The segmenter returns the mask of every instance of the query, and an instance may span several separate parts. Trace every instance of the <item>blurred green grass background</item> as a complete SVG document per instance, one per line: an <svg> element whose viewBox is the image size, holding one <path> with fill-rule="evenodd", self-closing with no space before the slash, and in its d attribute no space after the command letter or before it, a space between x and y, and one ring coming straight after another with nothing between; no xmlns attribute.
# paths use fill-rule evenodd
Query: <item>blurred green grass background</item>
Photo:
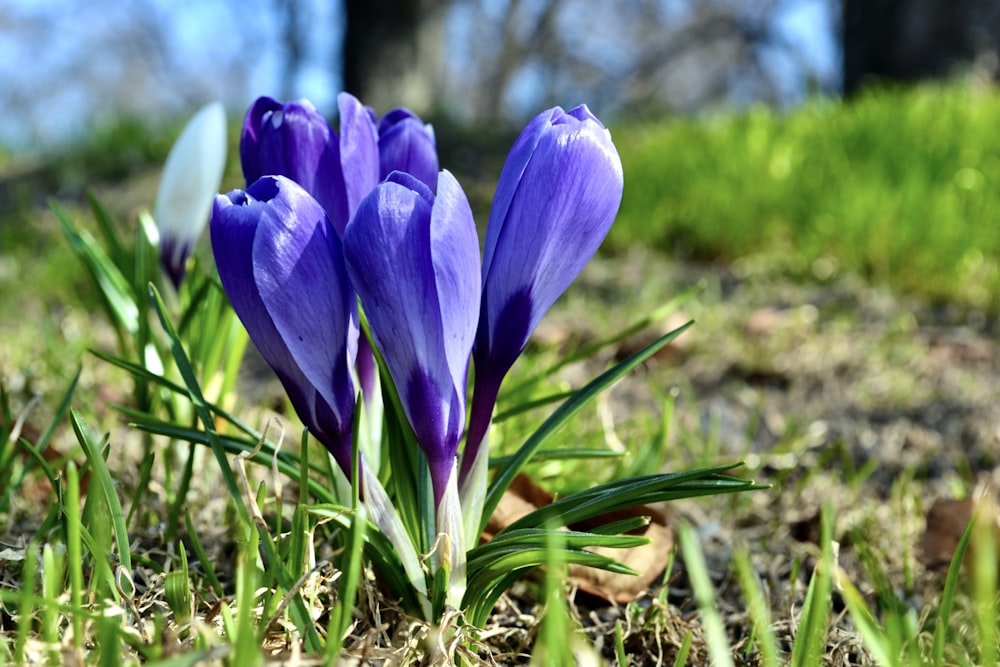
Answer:
<svg viewBox="0 0 1000 667"><path fill-rule="evenodd" d="M692 118L669 118L611 128L624 163L626 189L621 211L603 250L618 253L633 244L644 244L682 259L727 263L755 257L767 270L825 282L847 272L934 301L996 314L1000 311L1000 93L963 84L875 90L846 103L818 98L785 113L762 107ZM79 271L44 207L47 197L64 198L84 216L83 191L87 187L123 192L117 185L129 179L142 182L124 205L105 200L110 210L133 216L139 201L151 206L159 166L181 124L159 132L128 119L94 131L89 138L26 169L17 156L0 153L0 312L10 313L31 291L36 299L82 283L66 273ZM483 132L455 131L442 122L442 165L455 171L466 187L484 225L488 201L512 135L494 131L487 134L496 146L482 147ZM231 118L231 152L224 189L240 186L237 151L239 118ZM477 159L463 162L473 141ZM75 289L74 298L89 298Z"/></svg>
<svg viewBox="0 0 1000 667"><path fill-rule="evenodd" d="M785 114L762 107L698 120L674 120L617 128L614 134L622 155L626 177L624 202L607 246L613 250L641 242L688 259L730 261L757 255L769 256L776 269L809 279L828 280L846 271L936 301L995 312L1000 307L997 259L1000 251L1000 96L995 91L952 85L873 91L846 103L818 99Z"/></svg>

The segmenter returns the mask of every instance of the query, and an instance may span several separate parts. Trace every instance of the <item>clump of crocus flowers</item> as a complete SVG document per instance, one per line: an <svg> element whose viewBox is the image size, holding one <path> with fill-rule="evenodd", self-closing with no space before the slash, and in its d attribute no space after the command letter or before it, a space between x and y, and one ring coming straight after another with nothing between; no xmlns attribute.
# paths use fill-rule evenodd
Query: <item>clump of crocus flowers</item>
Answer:
<svg viewBox="0 0 1000 667"><path fill-rule="evenodd" d="M545 312L583 269L609 231L622 198L623 169L607 128L583 105L567 112L557 107L537 115L518 136L502 170L489 218L482 258L475 222L463 188L449 171L439 171L433 130L407 109L392 110L381 119L346 92L338 97L339 133L306 101L282 103L267 97L258 99L246 114L240 148L247 188L216 197L211 216L212 245L223 287L257 348L279 377L295 410L312 435L325 446L349 478L354 447L361 448L359 484L369 516L395 545L415 589L426 597L426 580L413 546L360 443L353 443L358 407L379 399L373 375L377 365L410 431L390 448L418 444L427 466L437 517L436 533L447 537L436 562L450 567L448 602L457 606L464 588L464 553L478 535L486 485L489 427L501 384ZM466 405L470 367L475 371L471 407Z"/></svg>

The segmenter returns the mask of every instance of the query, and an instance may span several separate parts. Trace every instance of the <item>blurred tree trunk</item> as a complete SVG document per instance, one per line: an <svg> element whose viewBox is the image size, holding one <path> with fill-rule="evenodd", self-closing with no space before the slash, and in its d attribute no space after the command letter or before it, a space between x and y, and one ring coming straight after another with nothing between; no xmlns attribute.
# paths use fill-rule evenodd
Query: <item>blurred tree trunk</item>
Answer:
<svg viewBox="0 0 1000 667"><path fill-rule="evenodd" d="M285 52L285 59L282 65L282 69L280 99L292 99L297 89L297 79L303 68L305 59L305 47L303 37L307 32L307 28L304 24L299 0L274 0L274 9L281 27L281 43Z"/></svg>
<svg viewBox="0 0 1000 667"><path fill-rule="evenodd" d="M868 81L879 80L909 82L931 78L942 78L974 68L992 78L996 79L998 46L1000 39L1000 4L995 0L843 0L843 90L845 95L856 94Z"/></svg>
<svg viewBox="0 0 1000 667"><path fill-rule="evenodd" d="M346 26L343 48L344 89L381 113L395 106L405 105L420 113L428 113L441 104L438 97L441 86L443 63L444 16L449 0L345 0Z"/></svg>

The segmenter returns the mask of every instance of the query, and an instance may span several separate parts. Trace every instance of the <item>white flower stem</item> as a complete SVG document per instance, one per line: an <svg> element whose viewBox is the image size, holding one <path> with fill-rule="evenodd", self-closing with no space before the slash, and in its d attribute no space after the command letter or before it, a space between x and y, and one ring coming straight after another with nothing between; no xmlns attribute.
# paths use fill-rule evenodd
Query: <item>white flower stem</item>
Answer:
<svg viewBox="0 0 1000 667"><path fill-rule="evenodd" d="M430 601L427 594L426 579L413 544L396 510L371 467L366 465L361 467L364 484L364 504L373 522L395 547L398 556L412 586L417 592L425 617L429 619L432 613Z"/></svg>
<svg viewBox="0 0 1000 667"><path fill-rule="evenodd" d="M466 544L471 547L478 543L482 524L482 517L487 487L489 452L489 428L487 428L459 494L464 522L464 535Z"/></svg>
<svg viewBox="0 0 1000 667"><path fill-rule="evenodd" d="M445 600L446 606L455 609L460 609L466 588L466 542L462 519L463 513L459 498L457 483L457 466L453 466L445 491L437 511L437 525L439 537L436 553L435 567L439 568L444 567L449 574L448 589Z"/></svg>

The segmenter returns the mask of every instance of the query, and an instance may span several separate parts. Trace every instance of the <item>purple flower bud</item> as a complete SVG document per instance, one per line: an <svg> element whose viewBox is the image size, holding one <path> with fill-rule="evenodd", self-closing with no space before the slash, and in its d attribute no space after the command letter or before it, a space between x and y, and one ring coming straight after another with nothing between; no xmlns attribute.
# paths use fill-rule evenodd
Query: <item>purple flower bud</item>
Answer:
<svg viewBox="0 0 1000 667"><path fill-rule="evenodd" d="M328 448L344 471L350 476L351 446L355 393L351 372L356 352L358 329L356 297L346 273L340 240L320 205L296 183L282 176L265 176L251 185L246 192L237 190L215 198L210 227L213 250L222 284L235 310L258 350L280 379L297 414L318 440Z"/></svg>
<svg viewBox="0 0 1000 667"><path fill-rule="evenodd" d="M440 503L450 474L454 470L457 447L464 429L468 366L479 313L480 289L479 247L474 219L464 193L452 174L445 171L438 176L436 197L424 184L409 174L394 172L363 201L347 227L343 241L349 275L361 299L376 347L380 350L397 389L402 406L429 463L436 503Z"/></svg>
<svg viewBox="0 0 1000 667"><path fill-rule="evenodd" d="M432 126L423 123L417 115L404 108L397 108L387 113L381 120L378 127L379 139L380 178L384 180L392 171L399 171L411 174L433 191L436 187L438 177L439 165L435 137Z"/></svg>
<svg viewBox="0 0 1000 667"><path fill-rule="evenodd" d="M465 477L488 426L500 384L546 311L574 280L605 238L617 213L622 198L623 176L621 163L608 131L584 105L565 113L559 106L536 116L521 133L512 148L503 167L488 221L482 271L483 287L482 302L474 352L476 382L466 450L463 454L462 473Z"/></svg>
<svg viewBox="0 0 1000 667"><path fill-rule="evenodd" d="M268 97L261 97L251 106L245 117L240 147L242 168L248 185L265 175L283 175L296 182L321 204L340 236L348 220L360 201L379 181L378 147L376 129L370 113L351 95L343 93L338 96L341 125L340 137L308 101L282 103Z"/></svg>

